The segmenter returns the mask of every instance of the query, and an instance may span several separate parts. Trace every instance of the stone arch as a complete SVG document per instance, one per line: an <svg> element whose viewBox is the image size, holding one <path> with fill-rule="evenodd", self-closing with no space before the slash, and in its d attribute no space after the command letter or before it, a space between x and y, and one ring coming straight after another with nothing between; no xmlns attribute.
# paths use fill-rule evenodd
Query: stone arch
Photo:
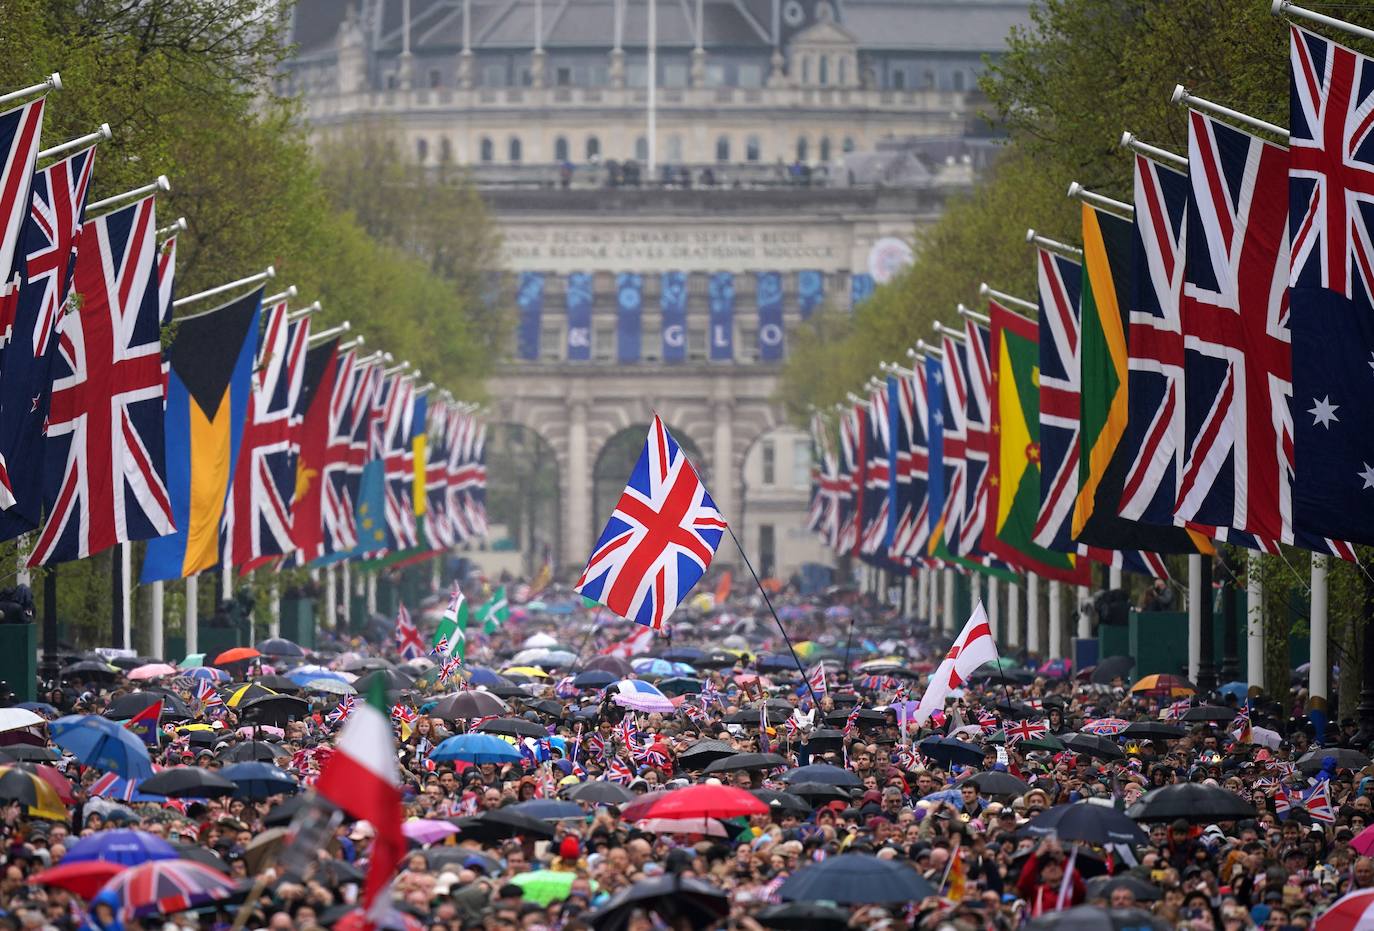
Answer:
<svg viewBox="0 0 1374 931"><path fill-rule="evenodd" d="M592 470L592 533L599 534L614 507L641 452L649 429L649 421L633 423L614 432L599 448L594 460ZM710 482L702 451L688 433L665 420L669 432L682 448L709 488Z"/></svg>

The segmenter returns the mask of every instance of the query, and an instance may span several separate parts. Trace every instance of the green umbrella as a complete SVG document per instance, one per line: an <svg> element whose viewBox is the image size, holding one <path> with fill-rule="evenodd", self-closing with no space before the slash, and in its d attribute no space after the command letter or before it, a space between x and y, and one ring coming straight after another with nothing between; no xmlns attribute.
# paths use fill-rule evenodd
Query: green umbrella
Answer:
<svg viewBox="0 0 1374 931"><path fill-rule="evenodd" d="M541 870L517 874L509 881L521 887L524 898L534 902L543 907L547 907L551 902L564 900L569 896L572 884L577 877L576 872L564 871ZM595 882L591 880L591 888L594 893L597 887Z"/></svg>
<svg viewBox="0 0 1374 931"><path fill-rule="evenodd" d="M194 653L186 656L179 665L182 669L196 668L204 666L205 653Z"/></svg>

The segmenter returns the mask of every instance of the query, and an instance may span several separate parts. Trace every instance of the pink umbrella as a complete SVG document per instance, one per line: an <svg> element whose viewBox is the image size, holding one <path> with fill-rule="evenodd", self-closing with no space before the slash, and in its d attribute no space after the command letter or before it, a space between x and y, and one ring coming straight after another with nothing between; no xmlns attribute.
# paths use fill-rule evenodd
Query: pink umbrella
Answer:
<svg viewBox="0 0 1374 931"><path fill-rule="evenodd" d="M1361 854L1367 856L1371 855L1371 851L1374 851L1374 824L1367 827L1351 841L1351 846Z"/></svg>
<svg viewBox="0 0 1374 931"><path fill-rule="evenodd" d="M163 663L150 663L132 669L127 675L128 679L137 681L150 680L166 676L173 676L181 673L175 666Z"/></svg>
<svg viewBox="0 0 1374 931"><path fill-rule="evenodd" d="M423 845L428 845L442 840L459 832L459 828L450 822L431 819L413 818L403 822L402 831L406 837Z"/></svg>
<svg viewBox="0 0 1374 931"><path fill-rule="evenodd" d="M1364 889L1349 894L1340 899L1329 909L1317 918L1314 925L1315 931L1354 931L1374 926L1374 889ZM1368 833L1368 828L1361 836Z"/></svg>
<svg viewBox="0 0 1374 931"><path fill-rule="evenodd" d="M171 914L195 908L212 901L227 899L235 892L234 882L220 871L193 861L178 859L150 861L128 869L113 878L100 892L115 892L122 902L121 915L128 920L159 914Z"/></svg>

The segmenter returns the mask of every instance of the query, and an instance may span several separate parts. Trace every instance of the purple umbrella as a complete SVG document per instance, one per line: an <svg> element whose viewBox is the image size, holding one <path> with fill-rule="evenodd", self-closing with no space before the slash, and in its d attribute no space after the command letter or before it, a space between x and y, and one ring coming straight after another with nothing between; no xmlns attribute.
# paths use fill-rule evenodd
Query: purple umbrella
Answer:
<svg viewBox="0 0 1374 931"><path fill-rule="evenodd" d="M402 823L402 832L406 837L423 845L427 845L438 842L459 832L459 828L450 822L431 819L413 818Z"/></svg>

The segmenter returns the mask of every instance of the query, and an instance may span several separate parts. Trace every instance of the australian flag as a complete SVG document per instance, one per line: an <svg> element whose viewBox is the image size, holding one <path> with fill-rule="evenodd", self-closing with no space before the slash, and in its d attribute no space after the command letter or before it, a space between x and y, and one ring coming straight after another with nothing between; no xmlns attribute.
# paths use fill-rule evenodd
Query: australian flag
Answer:
<svg viewBox="0 0 1374 931"><path fill-rule="evenodd" d="M1295 457L1294 522L1297 528L1356 543L1374 543L1374 410L1367 401L1374 386L1374 210L1374 132L1367 113L1374 100L1374 70L1370 59L1320 36L1295 27L1291 32L1290 83L1289 229L1291 237L1290 296L1293 364L1293 414Z"/></svg>
<svg viewBox="0 0 1374 931"><path fill-rule="evenodd" d="M658 630L708 568L727 526L699 476L656 413L645 445L626 486L574 590L603 604L618 615Z"/></svg>

